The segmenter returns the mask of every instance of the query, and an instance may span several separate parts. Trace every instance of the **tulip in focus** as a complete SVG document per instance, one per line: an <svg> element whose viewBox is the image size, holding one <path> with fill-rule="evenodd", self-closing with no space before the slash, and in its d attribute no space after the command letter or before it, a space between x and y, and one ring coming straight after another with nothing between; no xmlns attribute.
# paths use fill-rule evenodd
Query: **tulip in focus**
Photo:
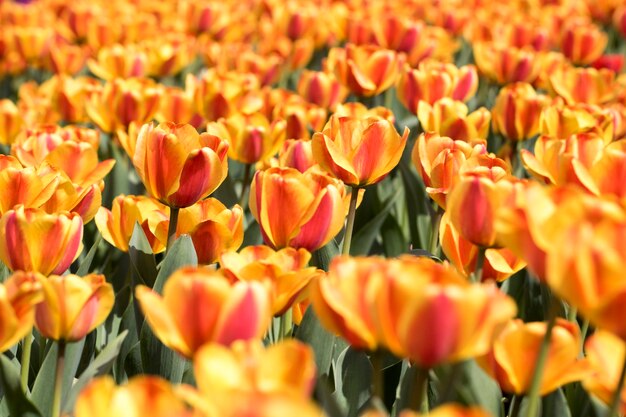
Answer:
<svg viewBox="0 0 626 417"><path fill-rule="evenodd" d="M83 222L80 216L76 213L62 212L50 215L41 209L18 207L3 214L0 220L0 258L8 268L14 271L19 270L37 272L46 275L63 273L79 255L82 250Z"/></svg>
<svg viewBox="0 0 626 417"><path fill-rule="evenodd" d="M200 268L183 268L175 272L165 283L162 296L144 286L138 286L135 295L146 317L148 323L157 337L168 347L190 359L204 345L212 342L228 346L237 340L260 339L266 331L271 319L271 301L269 291L262 283L241 281L232 283L218 272Z"/></svg>
<svg viewBox="0 0 626 417"><path fill-rule="evenodd" d="M529 392L536 362L539 354L541 344L546 332L547 324L542 322L523 323L519 318L509 322L497 336L492 349L488 354L478 360L482 368L499 383L503 391L520 395L525 394ZM544 368L540 385L539 394L543 396L568 383L581 380L589 376L591 372L590 363L585 359L578 358L581 340L577 324L558 318L552 332L547 360Z"/></svg>
<svg viewBox="0 0 626 417"><path fill-rule="evenodd" d="M342 181L347 185L354 187L362 187L376 183L384 179L387 175L399 162L406 144L409 132L406 127L401 137L391 122L384 120L378 120L373 118L361 119L332 116L322 132L315 133L312 140L313 156L323 169Z"/></svg>
<svg viewBox="0 0 626 417"><path fill-rule="evenodd" d="M489 127L491 120L491 114L486 108L481 107L470 114L467 106L463 103L449 98L444 98L431 105L423 101L418 102L417 116L424 131L429 133L434 132L442 136L447 136L455 140L461 140L469 143L473 145L480 144L486 144L486 139L489 132Z"/></svg>
<svg viewBox="0 0 626 417"><path fill-rule="evenodd" d="M138 135L133 163L149 194L166 205L177 208L188 207L212 193L226 177L228 168L227 161L228 144L223 140L207 133L200 134L190 125L179 125L172 123L163 123L155 127L153 124L144 125Z"/></svg>
<svg viewBox="0 0 626 417"><path fill-rule="evenodd" d="M321 173L310 171L302 173L292 168L271 168L265 171L258 171L252 181L249 205L251 212L259 224L265 243L276 249L287 247L302 248L312 251L323 246L339 233L343 227L348 205L346 199L347 194L344 186L341 182Z"/></svg>
<svg viewBox="0 0 626 417"><path fill-rule="evenodd" d="M114 293L112 285L106 282L104 275L92 274L82 277L71 274L62 276L52 275L47 278L41 277L39 281L42 287L43 301L36 306L35 325L42 336L58 341L73 342L80 340L105 321L114 306Z"/></svg>
<svg viewBox="0 0 626 417"><path fill-rule="evenodd" d="M7 279L0 287L0 352L6 351L31 332L34 323L35 311L35 306L42 300L41 287L36 273L29 273L18 271Z"/></svg>

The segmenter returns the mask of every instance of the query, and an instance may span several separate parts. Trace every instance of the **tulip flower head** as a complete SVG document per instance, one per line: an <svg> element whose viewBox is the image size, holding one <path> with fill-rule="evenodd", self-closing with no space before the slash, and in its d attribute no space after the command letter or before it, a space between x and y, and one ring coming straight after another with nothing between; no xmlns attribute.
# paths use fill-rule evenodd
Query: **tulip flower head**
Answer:
<svg viewBox="0 0 626 417"><path fill-rule="evenodd" d="M41 287L36 273L28 273L19 271L12 275L2 284L0 284L0 352L3 352L13 346L21 339L31 332L34 323L35 313L35 307L42 299Z"/></svg>

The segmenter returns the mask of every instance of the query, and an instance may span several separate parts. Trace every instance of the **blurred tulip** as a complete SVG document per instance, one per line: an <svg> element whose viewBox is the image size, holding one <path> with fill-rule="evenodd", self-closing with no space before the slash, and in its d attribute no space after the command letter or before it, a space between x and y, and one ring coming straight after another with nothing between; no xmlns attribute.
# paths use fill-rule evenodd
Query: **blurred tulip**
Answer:
<svg viewBox="0 0 626 417"><path fill-rule="evenodd" d="M317 172L309 171L302 173L292 168L271 168L265 171L258 171L252 181L249 204L251 212L259 224L265 243L276 249L287 247L302 248L313 251L325 245L342 229L347 209L346 192L344 185L339 181ZM289 213L284 212L288 207Z"/></svg>
<svg viewBox="0 0 626 417"><path fill-rule="evenodd" d="M604 54L597 59L591 63L591 66L599 70L604 68L612 71L619 75L624 65L624 56L620 54Z"/></svg>
<svg viewBox="0 0 626 417"><path fill-rule="evenodd" d="M609 332L602 330L598 330L585 341L585 349L586 357L590 364L593 371L588 377L582 381L584 388L589 392L601 400L605 404L610 405L618 385L620 375L620 371L623 366L624 358L626 354L626 349L624 340L617 337ZM626 388L620 394L620 400L618 409L620 414L626 413Z"/></svg>
<svg viewBox="0 0 626 417"><path fill-rule="evenodd" d="M455 140L462 140L473 145L480 144L486 144L486 139L489 132L489 127L491 120L491 114L486 108L481 107L470 114L467 106L463 103L449 98L444 98L431 105L424 101L418 103L417 115L424 132L435 132L442 136L447 136Z"/></svg>
<svg viewBox="0 0 626 417"><path fill-rule="evenodd" d="M119 195L113 201L111 210L104 207L100 207L95 217L95 223L100 233L105 240L120 250L126 252L129 250L129 244L136 222L140 225L144 232L151 246L153 253L159 253L165 250L165 245L158 239L154 235L149 226L150 213L154 211L166 211L166 207L154 199L142 196L131 196Z"/></svg>
<svg viewBox="0 0 626 417"><path fill-rule="evenodd" d="M553 73L549 78L550 84L554 91L569 104L579 103L598 104L602 104L611 101L615 96L615 72L605 69L567 67Z"/></svg>
<svg viewBox="0 0 626 417"><path fill-rule="evenodd" d="M106 375L94 379L79 393L73 414L77 417L96 417L149 415L153 417L193 417L193 413L178 395L168 381L155 376L142 375L133 377L124 386L116 386L113 377Z"/></svg>
<svg viewBox="0 0 626 417"><path fill-rule="evenodd" d="M41 287L37 278L36 273L29 273L18 271L7 279L0 287L0 329L0 352L6 351L31 332L34 323L35 311L35 306L42 300Z"/></svg>
<svg viewBox="0 0 626 417"><path fill-rule="evenodd" d="M109 47L106 47L99 50L95 59L89 59L87 63L89 70L99 78L108 81L118 78L145 77L148 72L148 59L146 54L133 45L123 46L125 45L116 44Z"/></svg>
<svg viewBox="0 0 626 417"><path fill-rule="evenodd" d="M179 124L191 124L197 128L201 125L201 117L195 112L193 98L191 91L182 89L177 87L165 87L162 92L158 110L154 118L161 123L169 121Z"/></svg>
<svg viewBox="0 0 626 417"><path fill-rule="evenodd" d="M92 122L105 132L110 133L115 132L119 129L127 129L131 123L144 124L151 120L158 109L161 92L160 86L148 79L137 78L123 79L117 78L106 83L101 91L91 96L86 105L86 112Z"/></svg>
<svg viewBox="0 0 626 417"><path fill-rule="evenodd" d="M211 342L228 345L237 340L261 338L267 329L271 316L271 300L267 289L262 283L241 281L232 284L218 272L199 268L184 268L176 271L165 283L162 296L143 286L138 286L135 293L148 323L158 338L168 347L190 359L204 345Z"/></svg>
<svg viewBox="0 0 626 417"><path fill-rule="evenodd" d="M269 282L273 295L273 315L278 316L283 314L296 303L303 301L308 294L308 286L319 275L319 271L314 267L306 267L312 255L305 249L286 248L276 251L266 246L249 246L238 252L226 252L221 255L220 260L222 271L226 276L234 280Z"/></svg>
<svg viewBox="0 0 626 417"><path fill-rule="evenodd" d="M434 61L424 61L416 70L407 66L402 70L397 83L397 92L399 101L412 113L416 114L418 110L418 102L424 101L432 105L439 100L445 97L464 102L468 100L476 93L478 86L478 77L476 69L472 64L458 68L452 64L442 63Z"/></svg>
<svg viewBox="0 0 626 417"><path fill-rule="evenodd" d="M221 119L217 122L207 125L207 132L228 142L228 156L232 159L239 161L245 164L253 164L266 159L276 154L286 137L286 122L282 120L275 120L271 123L264 115L257 113L246 115L238 113L226 118Z"/></svg>
<svg viewBox="0 0 626 417"><path fill-rule="evenodd" d="M391 122L372 118L364 119L332 116L322 132L313 134L312 147L315 160L319 163L322 168L348 185L355 187L362 187L376 183L385 178L388 174L399 162L406 144L409 132L406 127L401 137Z"/></svg>
<svg viewBox="0 0 626 417"><path fill-rule="evenodd" d="M622 35L622 36L626 37L626 5L622 5L616 9L613 15L613 24Z"/></svg>
<svg viewBox="0 0 626 417"><path fill-rule="evenodd" d="M114 293L112 285L106 282L104 275L92 274L82 277L72 274L68 274L63 276L53 275L47 278L41 277L40 281L43 291L43 301L36 306L35 323L38 330L43 336L57 341L72 342L80 340L105 321L114 306Z"/></svg>
<svg viewBox="0 0 626 417"><path fill-rule="evenodd" d="M344 101L347 91L332 74L319 71L304 70L299 79L297 87L298 94L308 101L312 103L328 109L334 109L336 105Z"/></svg>
<svg viewBox="0 0 626 417"><path fill-rule="evenodd" d="M615 121L614 116L609 110L596 105L591 105L583 103L569 104L555 103L542 108L540 120L540 133L549 136L561 139L565 139L573 135L581 133L596 133L604 138L606 144L612 141L614 136L614 130Z"/></svg>
<svg viewBox="0 0 626 417"><path fill-rule="evenodd" d="M170 207L187 207L206 197L214 191L226 177L228 168L226 161L228 145L224 140L207 133L200 134L190 125L179 125L172 123L163 123L155 127L153 124L144 125L138 135L133 163L149 194Z"/></svg>
<svg viewBox="0 0 626 417"><path fill-rule="evenodd" d="M546 322L523 323L519 318L509 322L496 337L491 351L483 357L479 358L478 362L487 373L498 382L503 391L520 395L525 394L529 392L534 371L541 345L545 335L547 326ZM583 379L590 375L591 369L587 360L578 358L581 340L578 326L562 319L558 319L552 331L546 364L543 371L539 392L541 396L545 395L565 384Z"/></svg>
<svg viewBox="0 0 626 417"><path fill-rule="evenodd" d="M395 52L372 45L358 46L349 43L345 48L332 48L328 54L327 63L329 67L344 86L357 96L374 96L388 89L395 83L399 70L399 61Z"/></svg>
<svg viewBox="0 0 626 417"><path fill-rule="evenodd" d="M508 46L500 45L491 42L489 43L477 43L473 45L474 56L479 72L498 84L502 85L515 82L526 82L530 83L534 82L538 75L539 71L539 62L533 50L526 48L520 49Z"/></svg>
<svg viewBox="0 0 626 417"><path fill-rule="evenodd" d="M11 145L21 129L23 122L18 109L16 105L10 99L2 99L0 102L0 143L7 145Z"/></svg>
<svg viewBox="0 0 626 417"><path fill-rule="evenodd" d="M608 42L608 35L604 32L596 25L584 19L575 19L575 18L565 23L561 33L560 46L563 54L575 64L582 65L587 65L597 60L602 54Z"/></svg>
<svg viewBox="0 0 626 417"><path fill-rule="evenodd" d="M83 221L78 214L65 212L48 214L41 209L17 207L4 213L0 219L0 258L9 269L38 272L44 275L64 273L78 256L82 250Z"/></svg>
<svg viewBox="0 0 626 417"><path fill-rule="evenodd" d="M495 104L491 112L493 120L493 131L501 134L511 141L519 141L531 138L539 132L539 122L543 107L548 103L548 96L537 94L531 85L523 83L516 83L504 87L500 91L496 99Z"/></svg>
<svg viewBox="0 0 626 417"><path fill-rule="evenodd" d="M491 417L491 414L483 408L477 406L467 407L455 404L445 404L438 407L426 414L430 417ZM399 415L399 417L422 417L425 415L408 410L404 410Z"/></svg>
<svg viewBox="0 0 626 417"><path fill-rule="evenodd" d="M213 198L207 198L179 211L175 237L187 234L191 237L197 255L199 264L211 264L217 262L221 254L227 251L237 250L243 242L243 210L239 205L235 205L230 211L221 202ZM150 228L153 229L157 239L165 245L168 239L169 215L162 211L158 214L149 218Z"/></svg>

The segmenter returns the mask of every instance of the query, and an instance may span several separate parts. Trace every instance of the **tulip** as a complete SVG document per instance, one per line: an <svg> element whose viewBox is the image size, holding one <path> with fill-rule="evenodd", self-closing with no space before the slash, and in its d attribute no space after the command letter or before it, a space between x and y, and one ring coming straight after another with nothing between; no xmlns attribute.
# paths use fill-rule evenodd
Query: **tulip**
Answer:
<svg viewBox="0 0 626 417"><path fill-rule="evenodd" d="M142 375L133 377L124 386L116 386L114 380L111 376L105 375L92 380L80 393L77 398L74 413L75 417L95 417L149 415L153 417L190 417L194 415L178 395L172 385L167 381L155 376Z"/></svg>
<svg viewBox="0 0 626 417"><path fill-rule="evenodd" d="M26 208L38 208L51 198L59 183L59 177L53 173L45 173L41 170L37 170L33 167L25 168L14 158L9 156L3 156L9 165L5 168L0 170L0 189L5 190L0 197L0 215L12 209L16 206L21 204Z"/></svg>
<svg viewBox="0 0 626 417"><path fill-rule="evenodd" d="M359 102L349 102L351 103L338 104L333 115L336 117L346 117L360 119L365 119L372 118L388 120L391 123L395 123L396 119L392 111L385 107L381 106L370 108Z"/></svg>
<svg viewBox="0 0 626 417"><path fill-rule="evenodd" d="M313 157L312 142L304 140L289 139L283 144L282 148L279 152L278 158L279 162L279 166L289 168L294 168L303 173L313 167L317 166L317 163Z"/></svg>
<svg viewBox="0 0 626 417"><path fill-rule="evenodd" d="M399 61L395 52L374 45L358 46L349 43L345 48L331 48L328 57L328 65L339 81L357 96L374 96L390 88L396 80L399 69Z"/></svg>
<svg viewBox="0 0 626 417"><path fill-rule="evenodd" d="M554 138L565 139L573 135L581 133L595 133L604 138L606 145L613 140L615 131L615 118L610 110L595 105L591 105L580 103L569 105L558 103L544 107L541 112L540 123L540 133Z"/></svg>
<svg viewBox="0 0 626 417"><path fill-rule="evenodd" d="M177 75L181 72L183 68L190 64L195 57L195 39L186 35L166 32L159 40L148 38L144 39L139 45L140 49L145 52L147 59L148 75L158 78Z"/></svg>
<svg viewBox="0 0 626 417"><path fill-rule="evenodd" d="M601 400L605 404L610 405L614 397L620 378L620 371L623 366L624 358L626 354L626 349L624 340L617 337L609 332L602 330L597 330L594 334L587 339L585 343L585 350L587 359L593 372L588 377L582 381L584 388L589 392ZM618 409L620 414L626 413L626 389L622 389L619 395Z"/></svg>
<svg viewBox="0 0 626 417"><path fill-rule="evenodd" d="M226 252L221 255L220 260L222 271L227 277L235 280L268 282L272 288L273 298L272 308L274 316L279 316L283 314L296 303L303 301L307 295L309 285L318 277L319 273L315 267L306 267L311 257L310 253L304 249L286 248L276 251L266 246L250 246L243 249L240 253L234 252Z"/></svg>
<svg viewBox="0 0 626 417"><path fill-rule="evenodd" d="M185 234L190 236L194 245L198 259L199 264L211 264L217 261L222 253L238 249L243 242L243 211L241 207L236 205L230 210L217 200L213 198L208 198L193 205L180 210L176 227L175 238ZM148 221L157 239L163 244L167 243L170 223L169 217L164 210L149 216Z"/></svg>
<svg viewBox="0 0 626 417"><path fill-rule="evenodd" d="M444 98L436 102L433 106L421 100L418 104L417 115L421 125L425 132L436 133L442 136L447 136L455 140L460 140L465 141L473 145L480 144L486 144L486 139L489 132L489 127L491 119L491 114L486 108L482 107L470 113L467 107L464 103L447 98Z"/></svg>
<svg viewBox="0 0 626 417"><path fill-rule="evenodd" d="M626 4L621 6L617 7L613 15L613 23L614 25L622 35L626 37Z"/></svg>
<svg viewBox="0 0 626 417"><path fill-rule="evenodd" d="M166 207L161 204L156 200L141 196L129 196L119 195L113 201L112 209L110 210L104 207L100 207L95 217L95 222L98 229L103 238L112 245L124 252L129 251L129 244L136 222L140 225L144 232L151 246L153 253L158 253L164 251L165 247L149 228L149 222L150 214L155 211L166 212Z"/></svg>
<svg viewBox="0 0 626 417"><path fill-rule="evenodd" d="M159 105L159 109L155 115L155 119L161 123L169 121L179 124L191 124L197 128L201 125L201 117L195 112L193 98L191 91L182 89L177 87L166 87L163 90Z"/></svg>
<svg viewBox="0 0 626 417"><path fill-rule="evenodd" d="M579 103L598 104L604 104L614 99L615 95L615 72L605 69L566 67L552 74L548 79L553 90L569 104Z"/></svg>
<svg viewBox="0 0 626 417"><path fill-rule="evenodd" d="M157 337L169 348L190 359L202 346L210 342L228 346L237 340L248 340L262 337L267 329L271 316L271 300L267 288L259 282L239 282L232 284L220 273L206 269L192 268L184 268L178 270L169 278L164 287L162 296L143 286L138 286L135 294L150 326Z"/></svg>
<svg viewBox="0 0 626 417"><path fill-rule="evenodd" d="M520 395L529 393L535 367L528 365L536 364L542 342L548 325L544 322L523 323L519 318L509 322L496 337L491 351L486 355L478 359L480 366L493 378L498 382L503 391ZM539 394L543 396L568 383L581 380L590 375L590 365L587 360L578 358L580 345L580 334L577 325L558 318L552 330L547 360L541 378Z"/></svg>
<svg viewBox="0 0 626 417"><path fill-rule="evenodd" d="M226 177L228 168L226 161L228 145L224 140L206 133L200 135L191 125L178 125L171 123L163 123L155 127L153 124L144 125L138 136L133 163L149 194L166 205L176 208L187 207L206 197L214 191Z"/></svg>
<svg viewBox="0 0 626 417"><path fill-rule="evenodd" d="M359 119L333 116L326 125L323 131L314 134L312 141L313 155L322 168L351 187L362 187L376 183L382 180L399 162L406 144L409 132L406 127L401 137L389 121L370 118L366 119Z"/></svg>
<svg viewBox="0 0 626 417"><path fill-rule="evenodd" d="M6 145L10 145L15 139L20 131L23 122L17 107L10 99L2 99L0 102L0 143Z"/></svg>
<svg viewBox="0 0 626 417"><path fill-rule="evenodd" d="M82 249L83 222L79 215L74 213L62 212L55 214L48 214L40 209L18 207L3 214L0 220L0 258L9 269L38 272L44 275L64 273L78 256Z"/></svg>
<svg viewBox="0 0 626 417"><path fill-rule="evenodd" d="M147 57L145 53L137 49L134 45L126 46L116 44L111 46L100 49L97 54L96 59L89 59L87 63L89 70L96 76L101 79L108 81L119 78L143 77L147 75L148 69Z"/></svg>
<svg viewBox="0 0 626 417"><path fill-rule="evenodd" d="M419 101L424 101L431 105L445 97L464 102L468 100L475 94L478 87L478 77L476 69L472 64L458 68L451 64L429 61L420 64L418 69L412 69L406 65L399 78L397 85L398 99L412 113L417 113Z"/></svg>
<svg viewBox="0 0 626 417"><path fill-rule="evenodd" d="M430 417L491 417L490 413L480 407L475 406L467 407L456 404L446 404L437 407L433 410L430 410L427 415ZM425 415L409 410L403 410L399 415L399 417L422 417ZM362 417L388 417L387 414L371 410L360 416Z"/></svg>
<svg viewBox="0 0 626 417"><path fill-rule="evenodd" d="M274 107L273 114L274 119L284 119L286 123L285 136L288 139L311 139L310 130L321 130L326 122L328 118L326 109L320 107L304 101L296 96L292 96L291 100L283 103L279 103Z"/></svg>
<svg viewBox="0 0 626 417"><path fill-rule="evenodd" d="M529 139L539 132L539 124L542 108L547 104L548 98L544 95L537 94L531 85L523 83L516 83L505 87L501 89L496 99L495 105L492 111L493 127L494 132L500 133L510 140L517 141Z"/></svg>
<svg viewBox="0 0 626 417"><path fill-rule="evenodd" d="M271 123L266 117L259 113L248 115L236 114L207 126L207 132L228 142L228 156L232 159L239 161L245 164L253 164L260 161L263 161L276 154L286 137L286 122L283 120L276 120Z"/></svg>
<svg viewBox="0 0 626 417"><path fill-rule="evenodd" d="M525 82L532 83L537 78L539 71L539 62L535 55L535 52L527 48L520 49L504 45L500 45L492 42L488 43L479 43L473 44L474 56L479 72L494 81L501 85L515 82Z"/></svg>
<svg viewBox="0 0 626 417"><path fill-rule="evenodd" d="M276 249L286 247L302 248L312 251L325 245L342 229L347 209L345 187L341 182L320 173L309 171L303 173L291 168L271 168L256 173L251 186L249 204L251 212L259 224L265 243ZM288 209L289 213L284 212Z"/></svg>
<svg viewBox="0 0 626 417"><path fill-rule="evenodd" d="M0 352L4 352L15 344L21 339L30 334L34 323L35 311L35 307L42 299L41 288L36 273L27 273L19 271L12 275L2 284L0 284L0 324Z"/></svg>
<svg viewBox="0 0 626 417"><path fill-rule="evenodd" d="M338 81L333 74L317 71L304 70L301 75L298 82L297 89L298 94L303 97L306 101L328 109L334 109L336 105L342 102L347 94L344 87Z"/></svg>
<svg viewBox="0 0 626 417"><path fill-rule="evenodd" d="M574 18L565 24L562 30L560 44L563 54L575 64L586 65L596 61L602 54L608 42L608 35L597 26L584 19L578 19Z"/></svg>

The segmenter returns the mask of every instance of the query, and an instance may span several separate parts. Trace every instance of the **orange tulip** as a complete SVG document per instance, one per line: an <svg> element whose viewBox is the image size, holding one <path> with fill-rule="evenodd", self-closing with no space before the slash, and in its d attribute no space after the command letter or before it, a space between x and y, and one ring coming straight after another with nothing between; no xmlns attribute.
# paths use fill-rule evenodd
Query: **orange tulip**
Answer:
<svg viewBox="0 0 626 417"><path fill-rule="evenodd" d="M294 168L303 173L309 169L318 165L313 156L312 143L313 142L304 140L288 139L283 145L278 156L279 166Z"/></svg>
<svg viewBox="0 0 626 417"><path fill-rule="evenodd" d="M23 122L17 107L10 99L2 99L0 102L0 143L5 145L13 143L21 129Z"/></svg>
<svg viewBox="0 0 626 417"><path fill-rule="evenodd" d="M220 258L220 263L223 273L228 277L235 280L268 282L272 290L273 296L272 310L275 317L283 314L296 303L303 301L308 295L308 288L312 281L318 277L319 271L314 267L307 267L311 254L305 249L286 248L276 251L266 246L250 246L243 249L240 253L232 252L223 253Z"/></svg>
<svg viewBox="0 0 626 417"><path fill-rule="evenodd" d="M549 136L561 139L567 138L574 134L585 133L595 133L602 137L607 144L613 140L615 131L615 118L613 113L609 110L596 105L591 105L583 103L569 104L558 103L544 107L541 112L540 123L540 133Z"/></svg>
<svg viewBox="0 0 626 417"><path fill-rule="evenodd" d="M270 323L271 313L271 300L267 288L259 282L246 282L242 281L232 284L220 273L208 269L192 268L183 268L175 272L167 281L161 296L144 286L138 286L135 293L148 323L158 338L168 347L191 359L201 346L211 342L228 345L237 340L246 340L262 337Z"/></svg>
<svg viewBox="0 0 626 417"><path fill-rule="evenodd" d="M27 273L18 271L7 279L0 287L0 352L4 352L30 333L34 324L35 306L42 300L41 287L35 273Z"/></svg>
<svg viewBox="0 0 626 417"><path fill-rule="evenodd" d="M3 214L0 220L0 258L9 269L38 272L44 275L64 273L78 256L82 250L83 221L78 214L65 212L54 214L48 214L41 209L18 207Z"/></svg>
<svg viewBox="0 0 626 417"><path fill-rule="evenodd" d="M541 322L523 323L519 318L509 322L497 336L493 344L492 351L478 359L479 364L488 374L498 382L503 391L520 395L527 393L530 388L536 362L542 342L546 333L547 323ZM587 360L578 358L580 346L580 334L577 325L558 318L552 332L546 365L543 371L539 392L543 396L568 383L581 380L590 375L590 365Z"/></svg>
<svg viewBox="0 0 626 417"><path fill-rule="evenodd" d="M598 330L586 340L585 347L586 357L590 364L593 371L588 377L582 381L585 389L606 404L609 405L617 388L626 351L625 341L608 332L603 330ZM626 389L623 389L620 395L619 413L622 414L626 413Z"/></svg>
<svg viewBox="0 0 626 417"><path fill-rule="evenodd" d="M416 270L395 275L388 285L382 287L377 295L383 300L378 306L377 312L384 334L385 343L392 352L400 357L406 357L414 363L426 369L440 364L461 361L485 354L490 348L494 335L504 323L514 317L517 311L515 302L496 288L494 284L469 284L459 276L451 266L446 264L441 265L428 258L421 258L421 266L415 261ZM444 279L446 274L451 278Z"/></svg>
<svg viewBox="0 0 626 417"><path fill-rule="evenodd" d="M344 185L339 181L322 174L310 170L304 173L291 168L271 168L265 171L258 171L252 181L249 204L251 212L259 224L265 243L275 248L291 247L302 248L312 251L325 245L342 229L347 210L346 191ZM287 208L289 213L284 212Z"/></svg>
<svg viewBox="0 0 626 417"><path fill-rule="evenodd" d="M138 136L133 163L149 194L170 207L187 207L206 197L214 191L226 177L228 168L226 161L228 144L219 138L206 133L201 135L190 125L178 125L171 123L163 123L155 127L153 124L144 125Z"/></svg>
<svg viewBox="0 0 626 417"><path fill-rule="evenodd" d="M529 139L539 132L539 123L542 112L542 108L547 104L548 100L547 96L536 93L530 84L520 83L517 83L503 87L500 91L496 99L494 107L491 112L493 120L493 129L495 133L500 133L510 140L517 141Z"/></svg>
<svg viewBox="0 0 626 417"><path fill-rule="evenodd" d="M165 87L162 92L158 110L155 115L155 119L161 123L169 121L179 124L191 124L197 128L201 125L202 118L196 112L194 108L193 97L190 90L187 90L176 87Z"/></svg>
<svg viewBox="0 0 626 417"><path fill-rule="evenodd" d="M424 101L432 105L439 100L445 97L464 102L468 100L475 94L478 87L478 77L476 69L472 64L458 68L452 64L443 63L434 61L424 61L416 70L406 66L401 73L397 83L398 100L412 113L417 113L419 101Z"/></svg>
<svg viewBox="0 0 626 417"><path fill-rule="evenodd" d="M525 48L520 49L491 42L487 43L478 42L473 45L474 56L479 72L488 78L502 85L514 82L526 82L530 83L534 82L538 75L539 71L539 61L536 57L533 49Z"/></svg>
<svg viewBox="0 0 626 417"><path fill-rule="evenodd" d="M446 404L437 407L433 410L430 410L427 415L430 417L491 417L492 415L485 410L477 406L467 407L456 404ZM422 417L425 415L409 410L403 410L399 415L399 417ZM359 417L389 417L384 413L378 413L375 411L370 410Z"/></svg>
<svg viewBox="0 0 626 417"><path fill-rule="evenodd" d="M347 92L343 86L338 81L333 74L317 71L304 70L301 75L298 82L297 89L298 94L309 102L328 109L333 109L346 98Z"/></svg>
<svg viewBox="0 0 626 417"><path fill-rule="evenodd" d="M282 120L275 120L271 122L263 115L259 113L244 115L239 113L207 125L207 132L228 142L228 156L232 159L239 161L245 164L253 164L266 159L276 154L286 137L286 122Z"/></svg>
<svg viewBox="0 0 626 417"><path fill-rule="evenodd" d="M575 64L583 65L587 65L597 60L603 53L608 41L608 35L597 26L585 19L578 19L574 18L564 24L561 35L560 46L563 54Z"/></svg>
<svg viewBox="0 0 626 417"><path fill-rule="evenodd" d="M87 63L89 70L100 79L109 81L118 78L145 77L148 73L148 59L146 54L134 45L125 46L120 44L116 44L109 47L106 47L99 50L95 59L89 59Z"/></svg>
<svg viewBox="0 0 626 417"><path fill-rule="evenodd" d="M481 107L470 114L467 106L463 103L449 98L444 98L431 105L424 101L418 103L417 115L424 132L435 132L442 136L447 136L455 140L463 140L473 145L478 144L486 144L486 139L489 132L489 127L491 119L491 114L486 108Z"/></svg>
<svg viewBox="0 0 626 417"><path fill-rule="evenodd" d="M114 306L114 293L112 285L106 282L104 275L92 274L82 277L71 274L62 276L52 275L47 278L41 277L40 281L43 291L43 301L36 306L35 325L42 336L58 341L73 342L81 339L105 321Z"/></svg>
<svg viewBox="0 0 626 417"><path fill-rule="evenodd" d="M373 45L357 46L353 44L347 44L345 48L333 48L329 51L327 64L343 85L356 95L361 96L374 96L388 89L395 83L399 70L399 60L395 52Z"/></svg>
<svg viewBox="0 0 626 417"><path fill-rule="evenodd" d="M0 196L0 214L5 213L21 203L26 208L36 208L41 206L50 199L58 186L59 182L59 177L51 172L45 173L32 167L24 168L14 157L2 155L1 157L7 166L0 170L0 189L5 191Z"/></svg>
<svg viewBox="0 0 626 417"><path fill-rule="evenodd" d="M149 415L153 417L193 417L193 413L182 400L168 381L155 376L142 375L131 378L126 385L116 386L113 377L106 375L93 380L79 393L73 414L77 417L98 417L121 416Z"/></svg>
<svg viewBox="0 0 626 417"><path fill-rule="evenodd" d="M309 130L321 130L328 118L326 109L320 107L306 102L296 96L291 96L291 99L283 103L278 103L274 108L272 116L275 120L284 119L286 123L286 139L310 139L311 135Z"/></svg>
<svg viewBox="0 0 626 417"><path fill-rule="evenodd" d="M198 259L199 264L211 264L217 262L221 254L227 251L237 250L243 242L243 210L239 205L235 205L230 211L221 202L213 198L208 198L180 210L175 235L177 237L186 234L190 236L194 245ZM166 211L157 211L148 216L150 228L154 230L157 239L165 245L168 239L169 215Z"/></svg>
<svg viewBox="0 0 626 417"><path fill-rule="evenodd" d="M380 106L369 108L362 103L358 102L349 102L351 103L338 104L333 115L335 117L346 117L360 119L374 118L387 120L391 123L395 123L396 119L392 111L386 107Z"/></svg>
<svg viewBox="0 0 626 417"><path fill-rule="evenodd" d="M418 138L412 152L412 160L425 185L428 195L441 207L445 209L447 196L449 192L458 181L460 177L459 173L466 160L473 154L483 153L487 152L484 145L477 145L473 148L467 142L456 140L434 133L423 133Z"/></svg>
<svg viewBox="0 0 626 417"><path fill-rule="evenodd" d="M365 119L332 116L322 132L315 133L312 140L312 145L314 157L323 169L340 179L347 185L355 187L362 187L376 183L384 179L387 175L399 162L406 144L409 132L406 127L401 137L389 121L371 118Z"/></svg>
<svg viewBox="0 0 626 417"><path fill-rule="evenodd" d="M129 242L133 232L135 224L138 223L142 228L152 248L153 253L158 253L165 250L165 245L158 239L154 235L149 226L150 213L154 211L166 212L166 207L155 200L147 197L139 196L129 196L119 195L113 201L112 209L110 210L104 207L100 207L95 217L95 223L100 233L105 240L117 248L122 251L127 252L129 248Z"/></svg>
<svg viewBox="0 0 626 417"><path fill-rule="evenodd" d="M614 99L616 90L615 81L615 73L607 69L603 69L570 67L566 67L554 72L548 79L553 90L569 104L579 103L598 104L606 103Z"/></svg>

